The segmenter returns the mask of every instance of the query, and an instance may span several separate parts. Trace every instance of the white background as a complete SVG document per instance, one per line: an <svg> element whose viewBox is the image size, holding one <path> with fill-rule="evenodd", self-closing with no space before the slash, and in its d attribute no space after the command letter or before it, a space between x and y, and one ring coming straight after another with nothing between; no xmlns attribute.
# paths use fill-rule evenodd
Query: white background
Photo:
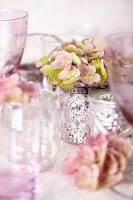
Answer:
<svg viewBox="0 0 133 200"><path fill-rule="evenodd" d="M73 32L91 34L95 34L104 36L110 33L125 31L133 31L133 0L0 0L0 8L15 8L20 9L27 10L29 14L29 26L28 33L34 32L55 33Z"/></svg>

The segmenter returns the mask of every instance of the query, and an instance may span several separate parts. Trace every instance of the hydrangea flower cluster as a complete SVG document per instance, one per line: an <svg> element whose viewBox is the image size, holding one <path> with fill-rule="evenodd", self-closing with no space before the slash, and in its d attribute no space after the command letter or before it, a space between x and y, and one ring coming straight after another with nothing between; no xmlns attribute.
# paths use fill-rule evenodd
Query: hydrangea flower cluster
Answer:
<svg viewBox="0 0 133 200"><path fill-rule="evenodd" d="M29 82L23 79L20 79L19 75L18 74L14 74L8 77L4 77L0 78L0 105L4 104L2 103L15 102L20 102L24 103L29 102L32 97L39 92L39 88L38 87L35 83Z"/></svg>
<svg viewBox="0 0 133 200"><path fill-rule="evenodd" d="M128 139L125 139L117 135L108 136L101 133L96 136L95 137L88 134L87 143L84 145L79 146L76 154L72 156L68 159L64 169L64 172L68 174L74 174L75 180L76 185L81 188L85 188L94 191L101 188L110 187L122 180L123 176L123 172L126 166L127 160L127 159L131 154L131 145Z"/></svg>
<svg viewBox="0 0 133 200"><path fill-rule="evenodd" d="M104 59L103 60L104 54L104 45L103 41L88 39L84 39L86 40L80 41L74 40L71 42L62 43L60 47L51 52L47 59L45 56L41 58L38 62L37 67L41 67L41 71L44 75L48 77L48 81L54 86L58 86L62 88L70 88L74 87L77 83L77 82L81 82L85 84L90 85L97 83L102 83L106 80L107 76Z"/></svg>

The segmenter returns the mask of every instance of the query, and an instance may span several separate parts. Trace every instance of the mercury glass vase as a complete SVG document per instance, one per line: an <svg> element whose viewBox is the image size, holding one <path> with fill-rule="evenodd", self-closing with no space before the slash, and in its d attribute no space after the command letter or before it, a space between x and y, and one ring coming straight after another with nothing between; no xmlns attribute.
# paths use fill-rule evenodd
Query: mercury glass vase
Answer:
<svg viewBox="0 0 133 200"><path fill-rule="evenodd" d="M60 101L61 127L61 138L64 142L72 144L78 144L85 143L85 138L86 136L89 132L90 127L89 124L88 109L89 105L88 98L88 88L86 85L82 85L82 86L75 87L71 89L61 89Z"/></svg>

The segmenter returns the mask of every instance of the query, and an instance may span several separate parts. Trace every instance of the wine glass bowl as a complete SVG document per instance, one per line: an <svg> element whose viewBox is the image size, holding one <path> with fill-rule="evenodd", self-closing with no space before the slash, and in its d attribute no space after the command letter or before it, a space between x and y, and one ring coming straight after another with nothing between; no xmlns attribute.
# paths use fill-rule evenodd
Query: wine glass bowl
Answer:
<svg viewBox="0 0 133 200"><path fill-rule="evenodd" d="M24 11L20 10L8 9L0 9L0 76L2 76L5 74L11 73L16 71L19 65L23 52L25 44L27 32L27 27L28 13Z"/></svg>
<svg viewBox="0 0 133 200"><path fill-rule="evenodd" d="M112 35L108 37L107 37L106 41L105 58L106 61L108 66L107 71L108 69L109 78L109 82L114 96L116 101L118 104L124 116L129 124L133 126L133 33L122 33L120 34Z"/></svg>

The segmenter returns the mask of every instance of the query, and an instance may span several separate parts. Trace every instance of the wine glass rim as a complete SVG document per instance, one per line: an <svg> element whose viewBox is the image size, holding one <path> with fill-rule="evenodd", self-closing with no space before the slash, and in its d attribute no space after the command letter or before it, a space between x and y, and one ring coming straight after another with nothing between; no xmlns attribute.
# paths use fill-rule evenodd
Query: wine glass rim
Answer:
<svg viewBox="0 0 133 200"><path fill-rule="evenodd" d="M32 32L27 34L28 37L33 36L47 36L48 34L41 32Z"/></svg>
<svg viewBox="0 0 133 200"><path fill-rule="evenodd" d="M0 22L14 21L17 20L22 19L28 16L28 12L24 10L14 9L0 9L0 12L14 12L14 11L19 13L20 11L22 14L22 15L18 17L14 17L5 19L0 18Z"/></svg>
<svg viewBox="0 0 133 200"><path fill-rule="evenodd" d="M121 37L124 36L133 36L133 32L117 32L119 33L109 34L106 38L106 40L109 40L114 39L121 36Z"/></svg>

